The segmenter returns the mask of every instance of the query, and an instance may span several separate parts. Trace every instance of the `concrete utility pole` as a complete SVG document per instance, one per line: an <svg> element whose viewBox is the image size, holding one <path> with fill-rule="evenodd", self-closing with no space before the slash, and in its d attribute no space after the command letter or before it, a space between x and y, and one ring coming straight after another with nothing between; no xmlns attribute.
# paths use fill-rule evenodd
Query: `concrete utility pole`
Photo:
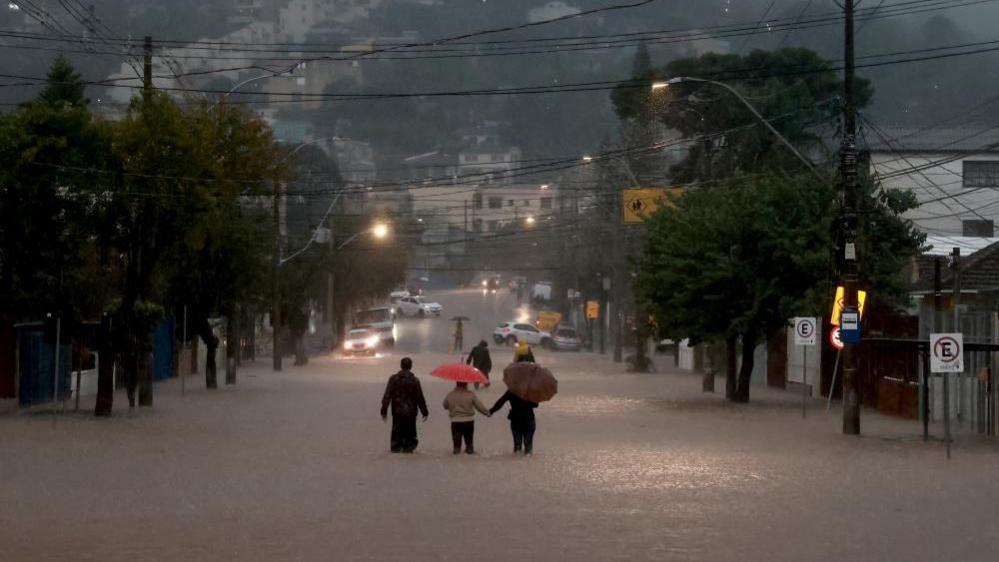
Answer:
<svg viewBox="0 0 999 562"><path fill-rule="evenodd" d="M858 309L858 290L859 268L857 258L857 232L858 228L857 205L858 179L858 155L856 145L856 111L854 91L855 69L854 40L854 0L844 0L845 47L844 56L844 122L840 164L843 195L842 231L843 235L843 267L842 274L845 291L843 310ZM860 400L857 377L857 350L855 344L846 343L843 352L843 434L860 435Z"/></svg>
<svg viewBox="0 0 999 562"><path fill-rule="evenodd" d="M274 181L273 185L274 261L272 287L272 308L271 315L273 370L277 372L282 371L282 350L280 344L281 313L280 308L280 290L279 277L282 258L280 218L280 182Z"/></svg>
<svg viewBox="0 0 999 562"><path fill-rule="evenodd" d="M144 43L144 57L143 80L143 99L146 104L150 101L152 92L152 55L153 49L151 36L145 36Z"/></svg>

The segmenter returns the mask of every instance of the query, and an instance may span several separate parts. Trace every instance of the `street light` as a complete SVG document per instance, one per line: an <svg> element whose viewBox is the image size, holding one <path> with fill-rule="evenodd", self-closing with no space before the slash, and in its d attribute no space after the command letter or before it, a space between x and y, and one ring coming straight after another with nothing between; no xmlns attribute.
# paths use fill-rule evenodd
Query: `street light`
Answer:
<svg viewBox="0 0 999 562"><path fill-rule="evenodd" d="M273 371L282 371L282 356L279 348L278 335L280 324L280 269L283 264L304 252L315 242L324 242L320 235L323 226L336 204L344 193L345 188L341 190L335 195L318 226L304 247L286 258L282 258L282 253L280 213L280 182L274 182L273 199L274 254L272 289L272 317L271 321L274 333L273 348ZM289 152L279 161L279 165L286 163L293 156L306 147L323 141L350 140L334 136L315 139L301 143Z"/></svg>
<svg viewBox="0 0 999 562"><path fill-rule="evenodd" d="M673 85L689 82L704 83L720 87L728 91L743 103L758 120L784 145L824 184L829 184L828 180L817 170L812 162L799 152L797 148L778 131L758 111L744 96L731 86L725 83L706 79L690 77L676 77L663 81L652 82L651 88L653 92L666 89Z"/></svg>
<svg viewBox="0 0 999 562"><path fill-rule="evenodd" d="M346 240L335 247L335 250L339 250L353 242L365 234L370 234L376 239L381 240L387 238L390 232L389 226L385 223L379 222L370 228L356 233L347 238ZM313 234L308 243L299 250L279 261L281 266L303 253L310 248L313 243L327 243L331 241L332 233L324 235L322 231L326 229L321 224Z"/></svg>
<svg viewBox="0 0 999 562"><path fill-rule="evenodd" d="M526 217L525 221L528 226L533 226L536 222L536 220L534 216L530 216Z"/></svg>

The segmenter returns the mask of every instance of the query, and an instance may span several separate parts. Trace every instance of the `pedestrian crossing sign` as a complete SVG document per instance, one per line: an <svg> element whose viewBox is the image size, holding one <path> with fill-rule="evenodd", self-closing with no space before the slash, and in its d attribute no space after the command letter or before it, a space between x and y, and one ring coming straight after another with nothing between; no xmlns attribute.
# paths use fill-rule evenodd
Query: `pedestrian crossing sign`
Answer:
<svg viewBox="0 0 999 562"><path fill-rule="evenodd" d="M653 214L663 207L671 204L671 198L678 196L683 190L676 188L635 188L623 190L623 215L625 224L639 224L644 222L648 216Z"/></svg>

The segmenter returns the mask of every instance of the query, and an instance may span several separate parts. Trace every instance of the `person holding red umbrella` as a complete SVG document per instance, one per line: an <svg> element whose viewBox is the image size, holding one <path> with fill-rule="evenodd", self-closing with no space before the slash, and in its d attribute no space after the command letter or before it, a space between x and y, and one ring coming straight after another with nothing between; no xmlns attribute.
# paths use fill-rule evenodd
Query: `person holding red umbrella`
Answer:
<svg viewBox="0 0 999 562"><path fill-rule="evenodd" d="M444 398L443 406L449 413L453 443L453 454L458 455L461 451L462 440L464 440L466 454L474 455L474 418L476 410L488 417L492 415L474 392L468 389L468 382L457 382L455 388Z"/></svg>
<svg viewBox="0 0 999 562"><path fill-rule="evenodd" d="M433 370L431 375L444 380L456 381L456 388L446 396L442 406L450 412L452 435L455 455L460 454L462 441L464 441L467 454L474 454L473 438L474 434L474 416L476 410L487 416L491 415L474 392L468 389L468 383L483 383L488 381L485 375L476 368L466 364L457 363L443 365Z"/></svg>

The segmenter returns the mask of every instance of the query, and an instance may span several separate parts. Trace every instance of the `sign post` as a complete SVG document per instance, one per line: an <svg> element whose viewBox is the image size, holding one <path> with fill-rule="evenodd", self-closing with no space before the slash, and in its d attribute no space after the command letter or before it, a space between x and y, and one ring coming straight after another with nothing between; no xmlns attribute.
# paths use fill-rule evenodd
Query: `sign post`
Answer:
<svg viewBox="0 0 999 562"><path fill-rule="evenodd" d="M949 373L960 373L964 372L963 351L963 333L940 333L930 335L930 354L931 372L941 374L943 378L943 390L944 428L947 458L951 459L950 409L949 399Z"/></svg>
<svg viewBox="0 0 999 562"><path fill-rule="evenodd" d="M802 376L802 415L803 419L807 417L807 399L808 395L807 376L807 349L816 345L817 319L812 317L798 317L794 319L795 344L802 347L803 353Z"/></svg>

